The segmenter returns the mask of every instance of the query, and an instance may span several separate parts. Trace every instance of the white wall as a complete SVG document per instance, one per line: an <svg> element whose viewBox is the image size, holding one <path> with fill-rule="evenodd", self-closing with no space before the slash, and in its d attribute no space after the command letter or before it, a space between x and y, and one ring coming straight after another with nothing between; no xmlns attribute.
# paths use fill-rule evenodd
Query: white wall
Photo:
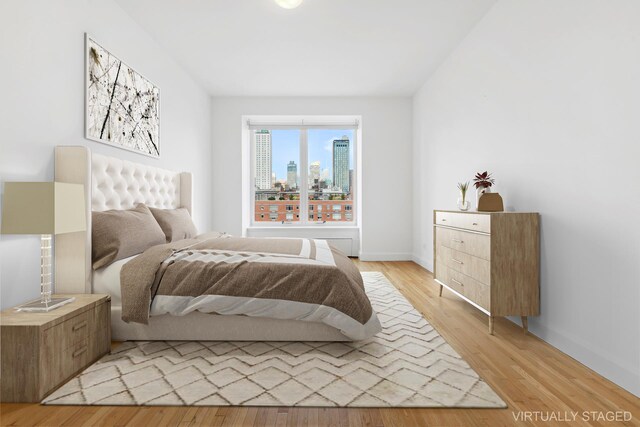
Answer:
<svg viewBox="0 0 640 427"><path fill-rule="evenodd" d="M362 208L362 221L361 258L366 259L411 259L411 146L412 142L411 125L411 98L405 97L376 98L290 97L214 97L212 101L213 167L213 229L242 235L242 216L241 127L241 116L246 115L362 115L362 121Z"/></svg>
<svg viewBox="0 0 640 427"><path fill-rule="evenodd" d="M531 332L634 393L640 396L640 199L637 190L640 180L640 2L634 1L499 1L414 97L414 256L428 268L432 268L432 209L455 208L457 182L471 179L474 172L488 170L495 174L498 189L510 209L541 212L541 316L530 321Z"/></svg>
<svg viewBox="0 0 640 427"><path fill-rule="evenodd" d="M194 218L199 229L210 229L211 210L210 97L139 28L117 4L109 0L52 1L48 0L3 0L0 4L0 78L3 84L0 106L0 181L44 181L53 179L55 145L86 145L95 152L165 168L193 171L195 180L195 205ZM159 86L161 90L161 159L154 159L84 139L84 34L85 30L108 49ZM5 308L39 296L39 238L30 236L2 236L0 243L0 306Z"/></svg>

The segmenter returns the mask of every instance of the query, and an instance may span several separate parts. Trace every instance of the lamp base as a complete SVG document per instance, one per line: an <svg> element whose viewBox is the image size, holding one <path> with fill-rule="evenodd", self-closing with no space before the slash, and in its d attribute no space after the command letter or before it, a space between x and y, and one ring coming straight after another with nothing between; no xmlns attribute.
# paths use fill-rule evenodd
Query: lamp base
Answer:
<svg viewBox="0 0 640 427"><path fill-rule="evenodd" d="M17 307L16 308L17 311L34 312L48 312L55 309L72 302L76 299L73 297L68 298L52 298L50 302L44 303L39 300L30 302Z"/></svg>

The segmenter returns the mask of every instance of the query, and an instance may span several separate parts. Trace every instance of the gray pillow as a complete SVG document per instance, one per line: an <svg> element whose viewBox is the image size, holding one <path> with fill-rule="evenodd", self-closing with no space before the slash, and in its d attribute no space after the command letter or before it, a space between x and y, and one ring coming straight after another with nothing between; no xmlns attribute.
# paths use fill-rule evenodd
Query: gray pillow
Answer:
<svg viewBox="0 0 640 427"><path fill-rule="evenodd" d="M184 239L196 237L198 233L196 228L187 209L186 208L170 209L162 209L150 208L151 212L162 229L166 237L166 242L171 242Z"/></svg>
<svg viewBox="0 0 640 427"><path fill-rule="evenodd" d="M135 208L127 210L114 210L92 213L92 254L93 268L98 269L114 262L142 252L152 246L166 243L165 234L147 207L143 204L138 204Z"/></svg>

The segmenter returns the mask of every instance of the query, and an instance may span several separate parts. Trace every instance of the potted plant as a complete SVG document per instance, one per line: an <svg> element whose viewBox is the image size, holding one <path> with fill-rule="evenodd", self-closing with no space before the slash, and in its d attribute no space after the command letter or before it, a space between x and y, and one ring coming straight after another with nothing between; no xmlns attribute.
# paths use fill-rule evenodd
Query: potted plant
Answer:
<svg viewBox="0 0 640 427"><path fill-rule="evenodd" d="M468 181L464 183L458 183L458 188L460 192L460 196L458 199L457 204L458 208L462 211L466 211L468 210L470 206L470 202L466 199L466 194L469 187L469 183Z"/></svg>
<svg viewBox="0 0 640 427"><path fill-rule="evenodd" d="M473 178L475 189L476 187L477 204L482 194L491 192L491 187L494 185L495 181L492 177L492 174L485 171L481 173L476 173L474 180Z"/></svg>

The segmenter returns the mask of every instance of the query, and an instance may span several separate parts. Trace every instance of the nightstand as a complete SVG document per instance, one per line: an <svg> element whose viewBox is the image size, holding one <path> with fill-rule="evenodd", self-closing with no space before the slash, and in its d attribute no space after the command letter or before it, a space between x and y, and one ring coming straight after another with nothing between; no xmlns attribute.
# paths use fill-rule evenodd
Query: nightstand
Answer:
<svg viewBox="0 0 640 427"><path fill-rule="evenodd" d="M54 297L75 297L75 301L49 312L32 313L16 311L14 307L0 312L1 348L1 380L0 402L39 402L46 396L104 355L110 351L111 339L111 302L109 294L67 294Z"/></svg>

